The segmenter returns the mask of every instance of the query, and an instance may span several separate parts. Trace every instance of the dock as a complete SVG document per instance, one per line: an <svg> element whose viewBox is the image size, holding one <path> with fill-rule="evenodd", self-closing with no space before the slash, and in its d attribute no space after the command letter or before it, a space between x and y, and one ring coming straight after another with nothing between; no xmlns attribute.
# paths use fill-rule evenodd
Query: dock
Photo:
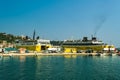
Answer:
<svg viewBox="0 0 120 80"><path fill-rule="evenodd" d="M69 55L74 56L96 56L98 54L96 53L9 53L7 54L1 53L0 56L7 56L5 57L10 56L65 56Z"/></svg>

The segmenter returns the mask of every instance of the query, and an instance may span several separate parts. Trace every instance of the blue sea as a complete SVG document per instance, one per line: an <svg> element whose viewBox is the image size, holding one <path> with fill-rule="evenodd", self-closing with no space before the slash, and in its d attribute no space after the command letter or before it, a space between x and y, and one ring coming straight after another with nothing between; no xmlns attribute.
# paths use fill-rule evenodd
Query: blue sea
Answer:
<svg viewBox="0 0 120 80"><path fill-rule="evenodd" d="M69 57L59 56L13 56L11 57L1 57L0 60L0 80L120 80L120 57L118 56L99 56L101 57L93 56L88 56L90 57L84 56Z"/></svg>

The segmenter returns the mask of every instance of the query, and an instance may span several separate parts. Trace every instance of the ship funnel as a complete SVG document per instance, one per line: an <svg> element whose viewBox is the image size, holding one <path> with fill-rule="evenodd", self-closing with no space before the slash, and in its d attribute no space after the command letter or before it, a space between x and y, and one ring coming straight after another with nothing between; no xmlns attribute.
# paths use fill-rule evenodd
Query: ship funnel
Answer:
<svg viewBox="0 0 120 80"><path fill-rule="evenodd" d="M83 40L81 41L88 41L88 37L83 37Z"/></svg>
<svg viewBox="0 0 120 80"><path fill-rule="evenodd" d="M92 37L92 41L96 41L98 39L96 37Z"/></svg>

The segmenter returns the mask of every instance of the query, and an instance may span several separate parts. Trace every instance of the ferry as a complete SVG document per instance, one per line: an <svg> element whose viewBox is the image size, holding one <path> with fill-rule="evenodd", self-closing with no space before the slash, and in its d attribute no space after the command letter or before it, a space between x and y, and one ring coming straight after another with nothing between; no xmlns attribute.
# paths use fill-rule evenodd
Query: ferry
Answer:
<svg viewBox="0 0 120 80"><path fill-rule="evenodd" d="M89 53L93 53L94 51L99 52L101 52L102 51L105 44L106 43L101 42L103 41L97 40L97 38L95 37L91 37L93 38L89 40L87 37L83 37L83 39L81 40L65 40L62 45L64 49L64 52L68 53L72 52L70 53L77 53L82 52Z"/></svg>
<svg viewBox="0 0 120 80"><path fill-rule="evenodd" d="M96 40L98 39L95 37L90 38L92 39L88 39L88 37L83 37L83 39L81 40L65 40L62 45L63 48L65 53L77 53L81 52L82 54L82 52L87 53L100 53L109 52L107 51L112 52L116 49L115 48L114 45L108 45L100 40Z"/></svg>

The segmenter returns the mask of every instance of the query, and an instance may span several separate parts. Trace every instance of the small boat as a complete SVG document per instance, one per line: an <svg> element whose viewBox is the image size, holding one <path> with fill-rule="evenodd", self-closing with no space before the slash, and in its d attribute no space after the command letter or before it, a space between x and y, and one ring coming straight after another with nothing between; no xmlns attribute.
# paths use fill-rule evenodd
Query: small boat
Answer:
<svg viewBox="0 0 120 80"><path fill-rule="evenodd" d="M88 53L88 56L94 56L90 53Z"/></svg>
<svg viewBox="0 0 120 80"><path fill-rule="evenodd" d="M112 53L104 53L102 54L100 55L102 56L112 56Z"/></svg>
<svg viewBox="0 0 120 80"><path fill-rule="evenodd" d="M115 52L114 54L113 52L112 56L116 56Z"/></svg>
<svg viewBox="0 0 120 80"><path fill-rule="evenodd" d="M101 56L101 54L100 53L96 53L95 56Z"/></svg>

